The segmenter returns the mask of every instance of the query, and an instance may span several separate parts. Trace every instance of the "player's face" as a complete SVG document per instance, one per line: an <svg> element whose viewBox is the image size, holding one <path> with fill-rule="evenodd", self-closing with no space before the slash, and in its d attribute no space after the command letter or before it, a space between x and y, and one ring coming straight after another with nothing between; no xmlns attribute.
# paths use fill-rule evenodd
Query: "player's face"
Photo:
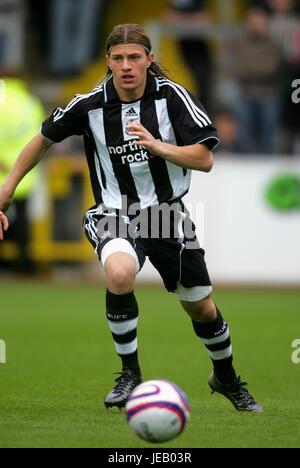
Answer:
<svg viewBox="0 0 300 468"><path fill-rule="evenodd" d="M147 77L147 69L151 64L153 60L153 53L147 54L144 48L141 46L133 44L122 44L122 45L113 46L108 56L106 57L108 66L112 72L113 76L114 85L121 100L132 100L140 98L143 94L145 89Z"/></svg>

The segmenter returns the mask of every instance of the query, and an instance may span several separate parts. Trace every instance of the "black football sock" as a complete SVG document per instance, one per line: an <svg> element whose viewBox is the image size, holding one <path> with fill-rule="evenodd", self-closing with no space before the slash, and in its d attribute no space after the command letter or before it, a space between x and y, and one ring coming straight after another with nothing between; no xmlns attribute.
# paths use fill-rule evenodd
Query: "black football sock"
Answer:
<svg viewBox="0 0 300 468"><path fill-rule="evenodd" d="M215 374L218 380L222 383L231 383L236 380L237 377L232 364L233 359L229 329L226 322L223 318L216 306L217 316L212 322L199 323L201 322L192 321L195 333L199 337L206 347L213 364Z"/></svg>
<svg viewBox="0 0 300 468"><path fill-rule="evenodd" d="M133 292L122 295L116 295L107 290L106 293L106 314L108 322L113 338L115 344L116 350L122 361L122 365L123 371L126 367L130 369L137 375L141 375L140 367L138 362L137 339L138 306Z"/></svg>

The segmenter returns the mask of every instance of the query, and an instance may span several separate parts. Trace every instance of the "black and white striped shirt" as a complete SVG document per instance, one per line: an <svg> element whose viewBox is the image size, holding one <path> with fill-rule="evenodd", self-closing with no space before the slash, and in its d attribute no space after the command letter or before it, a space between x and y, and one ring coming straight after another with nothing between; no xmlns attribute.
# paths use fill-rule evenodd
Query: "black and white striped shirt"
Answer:
<svg viewBox="0 0 300 468"><path fill-rule="evenodd" d="M137 120L156 138L164 142L181 146L202 143L212 150L218 143L217 133L205 111L199 101L180 85L163 77L155 77L149 74L144 95L141 99L131 102L121 102L117 95L111 78L90 93L78 95L63 109L57 108L49 118L42 124L42 134L56 143L72 135L83 135L93 191L96 203L103 203L109 208L121 209L123 196L127 196L127 204L138 203L144 208L181 197L189 190L191 172L159 157L154 156L141 146L132 143L135 137L126 133L126 124L131 120Z"/></svg>

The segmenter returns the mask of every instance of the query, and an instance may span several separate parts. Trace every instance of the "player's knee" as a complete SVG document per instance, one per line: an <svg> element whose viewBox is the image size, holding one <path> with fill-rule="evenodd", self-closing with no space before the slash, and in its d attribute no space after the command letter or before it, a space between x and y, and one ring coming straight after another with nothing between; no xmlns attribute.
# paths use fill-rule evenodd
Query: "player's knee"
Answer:
<svg viewBox="0 0 300 468"><path fill-rule="evenodd" d="M134 289L134 284L136 272L135 266L134 262L130 262L126 263L122 262L115 262L108 265L105 269L107 277L107 286L110 291L115 294L126 294L130 292Z"/></svg>
<svg viewBox="0 0 300 468"><path fill-rule="evenodd" d="M198 301L192 302L181 301L182 304L185 310L191 318L192 320L202 322L208 322L214 320L216 317L216 309L213 301L211 295L210 295Z"/></svg>
<svg viewBox="0 0 300 468"><path fill-rule="evenodd" d="M202 304L200 304L198 314L196 314L196 316L195 320L199 319L197 320L204 322L208 322L213 321L216 317L217 315L215 306L212 300L208 300Z"/></svg>

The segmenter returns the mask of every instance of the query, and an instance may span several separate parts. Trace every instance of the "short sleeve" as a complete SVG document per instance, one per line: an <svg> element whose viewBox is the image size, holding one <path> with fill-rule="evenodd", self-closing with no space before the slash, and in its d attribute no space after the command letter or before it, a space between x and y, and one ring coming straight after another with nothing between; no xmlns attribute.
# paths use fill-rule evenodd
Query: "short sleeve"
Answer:
<svg viewBox="0 0 300 468"><path fill-rule="evenodd" d="M218 135L216 130L209 118L204 108L201 104L198 99L181 86L175 83L170 83L170 86L168 102L168 109L169 115L174 131L177 143L180 146L190 145L200 143L205 144L209 150L213 150L219 143Z"/></svg>
<svg viewBox="0 0 300 468"><path fill-rule="evenodd" d="M84 117L78 97L75 97L66 107L65 109L60 108L56 108L53 112L51 116L42 123L41 131L42 135L54 142L59 142L70 136L75 135L82 135L84 130Z"/></svg>

